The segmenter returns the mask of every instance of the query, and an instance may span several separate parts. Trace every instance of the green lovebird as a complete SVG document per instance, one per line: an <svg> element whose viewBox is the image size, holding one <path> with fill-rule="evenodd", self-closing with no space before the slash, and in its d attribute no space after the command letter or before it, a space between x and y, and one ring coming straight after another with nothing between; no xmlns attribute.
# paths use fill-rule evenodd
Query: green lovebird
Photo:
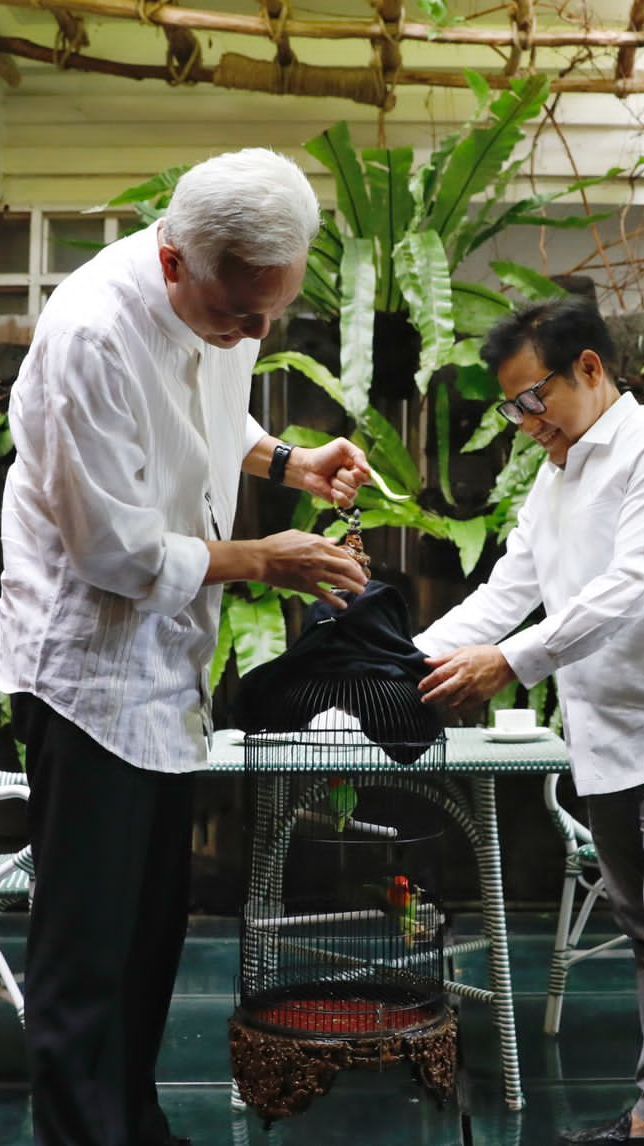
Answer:
<svg viewBox="0 0 644 1146"><path fill-rule="evenodd" d="M330 778L328 782L329 790L328 797L329 807L337 832L343 832L358 803L358 793L349 780L340 776Z"/></svg>

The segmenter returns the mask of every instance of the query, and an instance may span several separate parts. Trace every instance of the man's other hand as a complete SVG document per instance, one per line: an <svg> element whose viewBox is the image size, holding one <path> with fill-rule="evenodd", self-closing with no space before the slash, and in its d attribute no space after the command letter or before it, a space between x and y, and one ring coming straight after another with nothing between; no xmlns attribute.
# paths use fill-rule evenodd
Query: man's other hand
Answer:
<svg viewBox="0 0 644 1146"><path fill-rule="evenodd" d="M325 586L330 586L356 594L363 593L368 580L359 564L334 542L324 537L295 530L289 530L266 537L257 543L263 565L260 579L273 586L294 589L312 594L339 609L346 608L346 603Z"/></svg>
<svg viewBox="0 0 644 1146"><path fill-rule="evenodd" d="M476 645L463 647L443 657L426 658L425 662L432 671L418 683L423 702L435 702L454 709L475 704L488 700L515 678L515 674L496 645Z"/></svg>

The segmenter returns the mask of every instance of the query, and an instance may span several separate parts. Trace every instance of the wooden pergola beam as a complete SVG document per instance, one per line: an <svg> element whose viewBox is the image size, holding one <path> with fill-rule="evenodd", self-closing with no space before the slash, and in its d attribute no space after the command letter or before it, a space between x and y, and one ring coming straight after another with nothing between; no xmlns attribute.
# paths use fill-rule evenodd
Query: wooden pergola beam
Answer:
<svg viewBox="0 0 644 1146"><path fill-rule="evenodd" d="M227 52L214 68L201 64L190 73L190 82L272 93L323 96L332 95L378 106L386 104L386 93L373 68L340 68L299 65L300 85L289 86L288 78L290 69L279 69L275 63L237 56ZM139 80L153 79L171 82L167 66L125 63L88 56L80 53L71 53L66 62L66 68ZM644 92L644 72L624 80L596 77L571 76L551 78L551 90L563 92L587 92L625 96ZM397 85L454 88L467 88L467 82L462 73L443 70L402 68L397 75ZM0 37L0 52L23 58L55 64L55 51L51 48L19 38ZM483 72L486 79L492 89L507 89L512 78L498 73ZM241 63L246 67L242 70L234 65Z"/></svg>
<svg viewBox="0 0 644 1146"><path fill-rule="evenodd" d="M624 45L619 49L616 67L616 78L621 79L632 77L635 71L636 55L636 47L629 45ZM638 32L644 29L644 0L633 0L631 8L628 29L629 31Z"/></svg>
<svg viewBox="0 0 644 1146"><path fill-rule="evenodd" d="M260 16L256 17L178 7L168 4L151 11L148 22L162 26L173 26L199 30L235 33L270 39L266 21ZM511 47L515 41L515 34L512 30L482 29L459 26L435 32L425 23L401 22L399 30L399 39L467 46ZM566 30L559 32L535 32L531 39L531 47L559 48L564 47L615 48L644 46L644 31L628 31L597 29ZM288 18L284 24L284 34L289 37L325 39L357 39L378 40L388 38L380 22L371 20L306 21ZM106 17L139 21L141 11L135 0L75 0L64 5L66 9ZM0 0L4 6L53 11L62 7L58 0Z"/></svg>

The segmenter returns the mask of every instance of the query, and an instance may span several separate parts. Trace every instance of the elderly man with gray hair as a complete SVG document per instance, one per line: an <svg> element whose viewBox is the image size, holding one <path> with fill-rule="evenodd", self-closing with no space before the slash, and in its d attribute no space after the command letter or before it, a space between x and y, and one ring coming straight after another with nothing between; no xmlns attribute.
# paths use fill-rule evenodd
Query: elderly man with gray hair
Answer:
<svg viewBox="0 0 644 1146"><path fill-rule="evenodd" d="M300 169L287 158L261 148L212 158L182 176L165 219L110 246L60 284L45 308L11 397L10 418L18 456L8 475L3 511L4 571L0 604L0 688L12 694L16 731L26 744L36 882L26 965L26 1022L36 1146L167 1146L176 1142L158 1103L155 1069L187 922L193 774L206 765L206 739L211 723L208 667L214 651L223 582L253 579L305 591L344 607L325 585L361 593L366 574L346 552L325 538L292 530L252 541L231 540L240 469L348 506L370 474L363 453L343 438L316 449L290 448L269 435L248 413L251 376L261 340L299 293L319 214L317 199Z"/></svg>

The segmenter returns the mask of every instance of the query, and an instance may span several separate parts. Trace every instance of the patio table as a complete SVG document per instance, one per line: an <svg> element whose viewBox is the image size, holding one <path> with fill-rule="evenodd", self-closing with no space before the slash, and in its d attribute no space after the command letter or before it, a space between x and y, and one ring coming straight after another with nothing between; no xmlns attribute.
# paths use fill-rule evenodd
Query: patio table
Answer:
<svg viewBox="0 0 644 1146"><path fill-rule="evenodd" d="M558 773L569 769L566 745L561 738L550 732L538 739L511 743L488 740L482 728L450 728L446 730L447 742L446 765L440 776L428 772L426 798L439 803L465 833L473 849L478 866L485 933L479 938L446 946L443 953L449 957L485 948L489 949L489 990L461 982L445 981L445 990L451 994L491 1005L500 1038L501 1059L506 1103L511 1110L519 1111L524 1105L521 1082L512 991L495 790L496 777L505 775ZM231 744L229 729L215 733L209 755L212 772L223 773L244 772L244 744ZM422 757L412 765L415 774L422 773Z"/></svg>

